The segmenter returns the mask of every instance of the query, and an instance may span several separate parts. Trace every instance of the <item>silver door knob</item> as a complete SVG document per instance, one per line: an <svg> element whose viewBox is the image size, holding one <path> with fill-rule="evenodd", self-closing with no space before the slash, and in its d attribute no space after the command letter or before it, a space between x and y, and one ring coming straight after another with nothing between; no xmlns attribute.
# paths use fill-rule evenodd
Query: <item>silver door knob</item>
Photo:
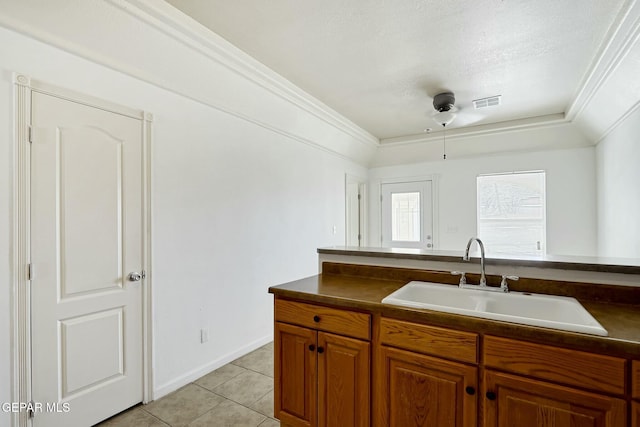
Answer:
<svg viewBox="0 0 640 427"><path fill-rule="evenodd" d="M133 272L129 274L128 279L129 281L136 282L141 280L143 276L142 275L142 274L135 272Z"/></svg>

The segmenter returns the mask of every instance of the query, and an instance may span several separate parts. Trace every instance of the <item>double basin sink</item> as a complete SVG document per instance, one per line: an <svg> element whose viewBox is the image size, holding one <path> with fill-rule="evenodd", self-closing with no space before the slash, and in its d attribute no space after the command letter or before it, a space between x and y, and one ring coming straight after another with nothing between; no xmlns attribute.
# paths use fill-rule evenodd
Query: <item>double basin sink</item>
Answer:
<svg viewBox="0 0 640 427"><path fill-rule="evenodd" d="M576 299L569 297L513 292L506 293L490 292L480 289L463 289L456 286L436 283L413 281L384 298L381 303L424 309L542 327L603 336L608 336L607 332Z"/></svg>

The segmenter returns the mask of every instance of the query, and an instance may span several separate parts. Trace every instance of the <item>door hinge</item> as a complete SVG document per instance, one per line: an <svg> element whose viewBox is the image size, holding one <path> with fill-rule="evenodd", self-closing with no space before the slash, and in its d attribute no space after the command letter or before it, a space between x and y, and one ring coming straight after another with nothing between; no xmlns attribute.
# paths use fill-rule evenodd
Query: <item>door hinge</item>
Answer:
<svg viewBox="0 0 640 427"><path fill-rule="evenodd" d="M358 200L361 200L361 194L358 194L357 196Z"/></svg>
<svg viewBox="0 0 640 427"><path fill-rule="evenodd" d="M33 271L32 266L30 263L27 266L27 280L32 280Z"/></svg>
<svg viewBox="0 0 640 427"><path fill-rule="evenodd" d="M382 203L383 199L383 197L381 194L380 196L380 200Z"/></svg>
<svg viewBox="0 0 640 427"><path fill-rule="evenodd" d="M35 413L34 409L35 403L33 400L31 400L28 405L27 410L27 415L28 419L32 419L35 417Z"/></svg>
<svg viewBox="0 0 640 427"><path fill-rule="evenodd" d="M30 143L34 142L32 140L32 128L30 125L28 128L28 142Z"/></svg>
<svg viewBox="0 0 640 427"><path fill-rule="evenodd" d="M362 240L361 239L361 234L358 234L358 241Z"/></svg>

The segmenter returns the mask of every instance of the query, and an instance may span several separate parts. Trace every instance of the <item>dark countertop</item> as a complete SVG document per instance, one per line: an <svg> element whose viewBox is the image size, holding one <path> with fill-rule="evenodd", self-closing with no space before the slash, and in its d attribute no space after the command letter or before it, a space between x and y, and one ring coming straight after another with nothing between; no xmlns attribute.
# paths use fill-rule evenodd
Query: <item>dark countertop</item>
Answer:
<svg viewBox="0 0 640 427"><path fill-rule="evenodd" d="M320 274L269 288L269 292L278 297L353 309L381 314L385 316L457 329L518 339L523 340L633 359L640 359L640 306L580 300L583 305L609 333L608 338L592 335L510 323L422 309L415 309L381 304L381 300L392 292L405 285L407 281L378 279L374 278L331 274Z"/></svg>
<svg viewBox="0 0 640 427"><path fill-rule="evenodd" d="M612 273L635 274L640 274L640 259L630 258L617 258L574 256L543 255L538 257L515 257L504 256L494 257L490 255L486 257L486 262L496 265L574 270ZM317 253L323 254L400 259L409 259L431 261L460 262L464 251L453 251L401 248L359 247L340 246L318 248ZM479 258L471 258L472 262L479 263Z"/></svg>

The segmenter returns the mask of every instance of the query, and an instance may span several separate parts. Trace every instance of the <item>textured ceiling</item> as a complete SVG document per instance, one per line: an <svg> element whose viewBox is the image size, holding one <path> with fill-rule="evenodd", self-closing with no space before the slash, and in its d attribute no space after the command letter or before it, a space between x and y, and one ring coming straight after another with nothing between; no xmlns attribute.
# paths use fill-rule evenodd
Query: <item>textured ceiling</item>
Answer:
<svg viewBox="0 0 640 427"><path fill-rule="evenodd" d="M566 112L595 60L624 0L421 0L334 0L312 1L288 0L167 0L171 4L381 139L421 133L424 129L437 127L430 117L433 112L430 97L443 90L454 91L459 113L451 128L519 119ZM502 95L502 105L482 110L473 110L471 100L493 95Z"/></svg>

